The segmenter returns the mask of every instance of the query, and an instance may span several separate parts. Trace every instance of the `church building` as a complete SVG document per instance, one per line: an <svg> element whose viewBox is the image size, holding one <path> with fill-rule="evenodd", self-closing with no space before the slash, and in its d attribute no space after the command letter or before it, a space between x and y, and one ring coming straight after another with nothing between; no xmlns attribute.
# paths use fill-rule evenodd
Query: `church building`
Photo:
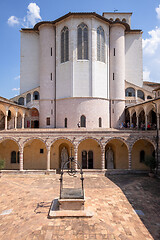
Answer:
<svg viewBox="0 0 160 240"><path fill-rule="evenodd" d="M149 169L144 165L145 156L154 156L158 150L155 136L159 127L160 102L159 95L160 83L143 82L142 41L142 30L131 28L131 13L111 12L104 12L102 16L94 12L72 13L71 12L53 21L43 21L38 23L32 28L21 28L20 88L20 94L10 100L0 97L0 158L5 160L5 171L43 171L58 172L64 160L68 159L72 154L76 161L80 162L86 171L123 171L128 170L141 171ZM147 129L150 124L151 129Z"/></svg>

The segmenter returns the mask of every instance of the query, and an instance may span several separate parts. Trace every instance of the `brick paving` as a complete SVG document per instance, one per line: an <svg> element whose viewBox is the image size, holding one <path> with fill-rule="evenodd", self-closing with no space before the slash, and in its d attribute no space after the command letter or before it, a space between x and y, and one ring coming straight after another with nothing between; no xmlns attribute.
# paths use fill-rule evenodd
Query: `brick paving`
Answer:
<svg viewBox="0 0 160 240"><path fill-rule="evenodd" d="M154 193L147 190L146 196L141 182L145 183L148 177L139 177L133 182L134 176L128 176L128 180L125 176L111 176L110 179L101 175L86 175L84 180L86 202L85 207L89 210L94 212L93 218L64 218L48 219L48 213L52 200L59 196L59 175L3 175L0 179L0 240L12 240L16 239L21 240L32 240L71 239L79 240L88 239L128 240L133 239L139 240L160 239L159 231L160 225L160 220L158 214L155 210L157 205L157 211L159 211L158 203L160 197L154 198ZM79 178L72 178L68 176L65 179L65 186L70 187L73 183L77 186L79 183ZM143 211L144 216L140 218L134 211L132 205L135 205L136 209ZM151 178L152 185L156 186L160 186L160 181ZM151 224L155 219L155 225ZM148 205L148 212L145 210ZM147 189L147 184L143 187ZM138 193L140 197L137 199ZM135 204L139 200L138 205Z"/></svg>

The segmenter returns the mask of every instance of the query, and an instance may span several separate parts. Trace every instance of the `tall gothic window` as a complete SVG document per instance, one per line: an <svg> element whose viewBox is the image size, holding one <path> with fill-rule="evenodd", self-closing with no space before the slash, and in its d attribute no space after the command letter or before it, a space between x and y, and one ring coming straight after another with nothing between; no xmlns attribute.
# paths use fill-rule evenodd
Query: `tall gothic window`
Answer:
<svg viewBox="0 0 160 240"><path fill-rule="evenodd" d="M77 40L78 48L77 46L78 50L78 59L84 59L88 60L88 28L86 24L82 23L78 26L78 42Z"/></svg>
<svg viewBox="0 0 160 240"><path fill-rule="evenodd" d="M69 31L67 27L66 26L62 29L61 34L61 63L65 62L69 60Z"/></svg>
<svg viewBox="0 0 160 240"><path fill-rule="evenodd" d="M97 61L105 62L105 37L103 28L100 26L97 28Z"/></svg>

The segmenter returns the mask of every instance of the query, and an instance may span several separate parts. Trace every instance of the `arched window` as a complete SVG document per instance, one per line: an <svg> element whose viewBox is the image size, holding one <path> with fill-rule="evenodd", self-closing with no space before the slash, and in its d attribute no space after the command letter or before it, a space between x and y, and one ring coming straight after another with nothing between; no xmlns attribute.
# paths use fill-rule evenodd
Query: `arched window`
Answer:
<svg viewBox="0 0 160 240"><path fill-rule="evenodd" d="M61 34L61 63L65 62L69 60L69 31L67 27L66 26L62 29Z"/></svg>
<svg viewBox="0 0 160 240"><path fill-rule="evenodd" d="M26 103L29 103L31 100L31 94L29 92L26 97Z"/></svg>
<svg viewBox="0 0 160 240"><path fill-rule="evenodd" d="M113 21L113 18L108 19L111 21Z"/></svg>
<svg viewBox="0 0 160 240"><path fill-rule="evenodd" d="M103 28L100 26L97 28L97 61L105 62L105 37Z"/></svg>
<svg viewBox="0 0 160 240"><path fill-rule="evenodd" d="M144 162L145 160L145 151L143 150L141 151L140 152L140 162Z"/></svg>
<svg viewBox="0 0 160 240"><path fill-rule="evenodd" d="M125 22L126 24L126 19L124 18L123 17L122 22Z"/></svg>
<svg viewBox="0 0 160 240"><path fill-rule="evenodd" d="M125 96L128 97L135 97L135 89L130 87L129 89L128 87L125 91Z"/></svg>
<svg viewBox="0 0 160 240"><path fill-rule="evenodd" d="M66 129L67 127L67 118L65 118L64 123Z"/></svg>
<svg viewBox="0 0 160 240"><path fill-rule="evenodd" d="M84 59L88 60L88 28L86 24L82 23L78 26L78 38L77 36L78 40L77 42L78 46L77 45L78 52L78 59Z"/></svg>
<svg viewBox="0 0 160 240"><path fill-rule="evenodd" d="M143 100L145 100L144 96L144 92L140 90L137 91L137 96Z"/></svg>
<svg viewBox="0 0 160 240"><path fill-rule="evenodd" d="M100 116L99 121L99 127L102 127L102 118Z"/></svg>
<svg viewBox="0 0 160 240"><path fill-rule="evenodd" d="M153 98L149 95L148 94L147 99L151 99Z"/></svg>
<svg viewBox="0 0 160 240"><path fill-rule="evenodd" d="M11 163L16 163L16 151L12 151L11 154Z"/></svg>
<svg viewBox="0 0 160 240"><path fill-rule="evenodd" d="M117 18L116 17L115 22L119 22L120 20L121 19Z"/></svg>
<svg viewBox="0 0 160 240"><path fill-rule="evenodd" d="M86 118L83 114L81 117L81 122L80 120L81 124L81 127L86 127Z"/></svg>
<svg viewBox="0 0 160 240"><path fill-rule="evenodd" d="M22 97L21 96L18 100L18 104L20 105L24 105L24 98Z"/></svg>
<svg viewBox="0 0 160 240"><path fill-rule="evenodd" d="M39 92L38 91L34 91L33 96L33 100L39 100Z"/></svg>

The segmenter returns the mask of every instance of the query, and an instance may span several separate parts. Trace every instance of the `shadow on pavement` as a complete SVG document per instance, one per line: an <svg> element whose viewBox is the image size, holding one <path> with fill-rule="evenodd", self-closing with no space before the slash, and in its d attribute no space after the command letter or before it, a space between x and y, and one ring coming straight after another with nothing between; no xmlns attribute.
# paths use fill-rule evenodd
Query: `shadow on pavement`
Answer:
<svg viewBox="0 0 160 240"><path fill-rule="evenodd" d="M158 240L160 239L160 179L155 178L151 178L146 175L108 175L110 176L106 176L121 189L132 206L135 211L138 215L141 220L150 233L152 235L153 239Z"/></svg>

